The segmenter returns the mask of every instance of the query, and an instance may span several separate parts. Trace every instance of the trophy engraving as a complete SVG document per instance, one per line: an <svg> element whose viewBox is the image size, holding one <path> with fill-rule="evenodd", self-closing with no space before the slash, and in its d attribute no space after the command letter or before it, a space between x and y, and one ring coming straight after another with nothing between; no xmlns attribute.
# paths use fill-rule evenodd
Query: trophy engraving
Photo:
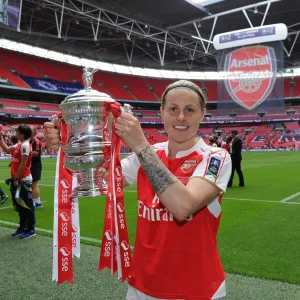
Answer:
<svg viewBox="0 0 300 300"><path fill-rule="evenodd" d="M112 146L111 140L111 128L113 123L111 120L112 115L107 104L115 101L110 95L91 89L94 72L98 71L90 68L84 68L82 77L85 88L74 94L68 96L60 105L62 116L66 124L67 132L67 142L64 148L65 156L64 166L73 173L77 173L79 185L73 192L73 196L86 197L101 195L107 194L107 185L103 177L108 168L110 159L110 150ZM131 106L127 104L120 108L124 111L131 113Z"/></svg>

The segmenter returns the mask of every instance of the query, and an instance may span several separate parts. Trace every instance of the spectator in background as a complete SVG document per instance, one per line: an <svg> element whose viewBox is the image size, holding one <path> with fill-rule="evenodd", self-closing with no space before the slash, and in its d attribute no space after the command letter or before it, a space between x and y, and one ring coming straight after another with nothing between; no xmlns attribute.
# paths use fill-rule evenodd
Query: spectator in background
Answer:
<svg viewBox="0 0 300 300"><path fill-rule="evenodd" d="M213 147L217 147L217 146L216 142L215 137L211 136L209 138L209 145Z"/></svg>
<svg viewBox="0 0 300 300"><path fill-rule="evenodd" d="M231 131L232 137L232 150L231 154L232 166L232 171L230 179L228 183L228 187L232 187L232 184L234 176L234 172L236 171L239 177L239 182L238 187L245 187L243 173L241 169L242 153L242 141L238 135L238 131L237 130L233 130Z"/></svg>
<svg viewBox="0 0 300 300"><path fill-rule="evenodd" d="M215 139L215 143L217 147L221 147L222 145L221 138L219 136L215 136L214 139Z"/></svg>
<svg viewBox="0 0 300 300"><path fill-rule="evenodd" d="M224 150L225 148L231 155L232 149L231 151L232 141L232 136L227 136L226 139L225 144L223 146Z"/></svg>
<svg viewBox="0 0 300 300"><path fill-rule="evenodd" d="M41 155L42 149L40 140L37 138L36 133L36 128L32 126L32 133L30 141L32 148L32 162L31 166L32 182L32 192L33 200L35 207L42 207L42 203L40 199L40 193L38 185L38 181L41 180L42 164L41 159Z"/></svg>
<svg viewBox="0 0 300 300"><path fill-rule="evenodd" d="M17 137L20 142L13 146L8 146L4 141L2 132L0 132L0 145L6 153L12 153L11 178L5 182L12 184L10 188L14 207L19 214L19 226L16 231L12 233L12 236L20 236L21 239L29 238L35 235L35 208L33 204L31 189L32 177L30 171L32 156L31 146L29 142L32 132L30 127L26 125L20 125L17 129Z"/></svg>

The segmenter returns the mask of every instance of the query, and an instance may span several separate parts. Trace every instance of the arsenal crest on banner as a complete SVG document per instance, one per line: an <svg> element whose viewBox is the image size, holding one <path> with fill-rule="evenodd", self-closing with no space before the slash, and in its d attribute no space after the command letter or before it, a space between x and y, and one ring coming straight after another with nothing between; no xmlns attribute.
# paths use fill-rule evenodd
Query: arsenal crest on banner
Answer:
<svg viewBox="0 0 300 300"><path fill-rule="evenodd" d="M235 50L227 54L225 58L224 68L227 73L234 74L227 79L225 79L225 86L228 93L235 102L248 110L252 110L266 100L272 91L276 81L277 65L276 56L273 47L257 45L243 48Z"/></svg>

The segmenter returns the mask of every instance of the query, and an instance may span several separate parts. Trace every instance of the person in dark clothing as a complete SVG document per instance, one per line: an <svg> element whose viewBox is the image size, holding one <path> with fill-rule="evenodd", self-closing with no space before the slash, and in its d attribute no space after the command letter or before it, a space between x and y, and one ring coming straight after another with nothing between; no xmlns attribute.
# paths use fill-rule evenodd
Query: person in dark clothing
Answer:
<svg viewBox="0 0 300 300"><path fill-rule="evenodd" d="M40 140L37 137L37 131L35 127L32 127L32 135L30 141L32 148L32 161L31 165L32 183L32 191L33 201L36 208L38 207L42 207L42 203L40 199L40 191L38 185L38 181L42 180L41 179L42 166L41 157L42 148Z"/></svg>
<svg viewBox="0 0 300 300"><path fill-rule="evenodd" d="M244 187L245 185L244 180L243 173L241 169L242 153L242 141L238 135L238 134L237 130L233 130L231 131L232 137L231 158L232 162L232 171L230 179L228 183L228 187L232 187L232 184L234 176L234 172L236 171L239 177L239 182L238 187Z"/></svg>

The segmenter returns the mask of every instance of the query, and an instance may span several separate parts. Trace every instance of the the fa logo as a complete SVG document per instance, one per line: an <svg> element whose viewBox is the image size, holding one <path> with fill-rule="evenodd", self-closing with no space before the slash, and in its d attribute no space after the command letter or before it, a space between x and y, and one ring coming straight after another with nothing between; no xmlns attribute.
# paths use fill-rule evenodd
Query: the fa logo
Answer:
<svg viewBox="0 0 300 300"><path fill-rule="evenodd" d="M263 102L269 95L273 89L276 79L277 65L275 53L273 47L261 46L253 46L235 50L225 56L225 71L230 73L229 79L225 79L225 85L228 93L234 101L243 107L249 110L253 109Z"/></svg>

